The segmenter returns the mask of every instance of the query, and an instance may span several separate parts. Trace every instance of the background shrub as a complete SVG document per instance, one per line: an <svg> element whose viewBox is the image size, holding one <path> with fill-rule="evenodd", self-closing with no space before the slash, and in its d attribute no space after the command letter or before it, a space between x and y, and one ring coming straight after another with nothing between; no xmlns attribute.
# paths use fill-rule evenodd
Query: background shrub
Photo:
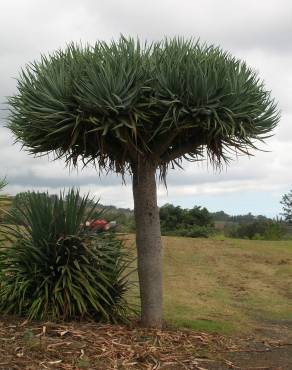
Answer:
<svg viewBox="0 0 292 370"><path fill-rule="evenodd" d="M210 236L214 235L215 231L213 227L205 226L194 225L189 227L174 229L176 230L166 232L165 235L172 236L177 236L190 237L197 238L195 237L207 238Z"/></svg>
<svg viewBox="0 0 292 370"><path fill-rule="evenodd" d="M59 197L51 197L47 194L41 193L23 193L21 199L11 210L7 216L8 225L3 226L5 238L10 241L10 246L0 248L0 311L7 313L12 313L26 316L30 319L69 319L79 317L90 317L100 320L114 321L125 319L131 310L124 297L129 285L127 274L131 262L131 258L124 248L123 242L110 233L97 235L87 231L81 226L96 211L97 203L88 208L88 196L80 198L78 191L72 190L66 194L62 193Z"/></svg>
<svg viewBox="0 0 292 370"><path fill-rule="evenodd" d="M255 221L250 223L246 223L234 225L227 225L224 229L224 234L230 237L246 239L279 240L283 238L286 232L284 227L281 223L268 220L269 221Z"/></svg>
<svg viewBox="0 0 292 370"><path fill-rule="evenodd" d="M206 208L202 208L198 206L195 206L191 209L184 209L178 206L177 207L170 204L166 204L160 208L160 216L162 235L173 235L191 237L207 237L213 234L215 230L214 227L214 223L212 219L212 216Z"/></svg>

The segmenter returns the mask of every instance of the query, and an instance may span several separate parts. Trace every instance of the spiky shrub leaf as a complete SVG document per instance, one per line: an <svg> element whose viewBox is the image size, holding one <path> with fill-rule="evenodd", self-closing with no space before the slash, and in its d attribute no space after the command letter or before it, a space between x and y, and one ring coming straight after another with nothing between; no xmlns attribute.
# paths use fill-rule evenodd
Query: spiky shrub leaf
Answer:
<svg viewBox="0 0 292 370"><path fill-rule="evenodd" d="M0 250L0 308L2 312L13 313L26 316L30 319L67 319L81 317L92 317L96 319L113 321L127 318L129 307L125 299L125 294L129 284L126 273L129 267L131 260L129 255L123 247L123 242L111 234L103 235L98 235L86 232L81 225L96 211L96 204L88 210L88 196L81 198L78 191L72 190L67 194L62 193L59 197L52 198L48 194L32 193L24 193L21 200L9 213L7 219L10 225L4 226L4 236L11 241L11 245Z"/></svg>

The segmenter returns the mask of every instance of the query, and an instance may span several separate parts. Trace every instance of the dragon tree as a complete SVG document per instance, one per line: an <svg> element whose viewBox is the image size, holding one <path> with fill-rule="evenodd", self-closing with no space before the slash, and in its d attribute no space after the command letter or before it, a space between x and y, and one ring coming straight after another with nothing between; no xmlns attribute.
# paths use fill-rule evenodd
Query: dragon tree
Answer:
<svg viewBox="0 0 292 370"><path fill-rule="evenodd" d="M171 168L182 167L188 161L194 162L205 159L215 167L221 166L238 154L248 155L270 136L279 119L277 106L257 74L242 61L235 58L220 48L181 38L168 39L148 44L129 38L122 37L109 43L99 41L93 46L70 45L29 64L22 70L18 79L17 92L9 99L10 115L8 126L25 149L34 155L53 154L54 159L64 159L68 165L93 164L101 173L116 172L123 177L128 174L132 177L141 306L141 322L145 327L162 327L162 258L161 237L156 185L158 180L166 181L167 172Z"/></svg>

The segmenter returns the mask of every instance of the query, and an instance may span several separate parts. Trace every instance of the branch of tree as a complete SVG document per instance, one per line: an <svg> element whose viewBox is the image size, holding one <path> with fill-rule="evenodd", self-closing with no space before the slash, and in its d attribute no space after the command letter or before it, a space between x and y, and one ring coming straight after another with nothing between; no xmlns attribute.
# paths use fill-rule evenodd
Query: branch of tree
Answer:
<svg viewBox="0 0 292 370"><path fill-rule="evenodd" d="M193 140L189 140L186 142L182 142L179 146L172 148L174 149L169 150L163 154L164 155L160 157L163 162L169 162L179 158L189 153L195 153L197 149L199 155L199 151L198 148L202 145L201 141L200 143Z"/></svg>
<svg viewBox="0 0 292 370"><path fill-rule="evenodd" d="M177 136L179 132L179 131L177 128L176 130L174 129L165 139L161 144L161 139L160 142L155 144L152 151L159 157L164 156L162 155L166 152L173 141Z"/></svg>

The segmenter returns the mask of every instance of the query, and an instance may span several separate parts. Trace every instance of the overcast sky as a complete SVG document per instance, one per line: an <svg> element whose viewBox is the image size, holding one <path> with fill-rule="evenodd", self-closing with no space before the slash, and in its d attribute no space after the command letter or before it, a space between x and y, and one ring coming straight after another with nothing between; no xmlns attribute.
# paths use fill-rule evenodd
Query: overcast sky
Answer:
<svg viewBox="0 0 292 370"><path fill-rule="evenodd" d="M204 41L218 45L244 60L257 71L279 104L282 118L273 136L263 148L267 152L257 152L253 158L239 158L220 173L215 173L203 163L199 165L186 164L184 171L172 171L168 177L168 189L159 186L159 205L169 202L187 207L202 205L213 211L223 210L230 214L251 213L275 216L281 212L280 200L283 194L292 188L292 41L292 2L288 0L204 0L199 1L193 0L102 0L12 0L1 2L0 21L0 96L1 108L5 109L6 97L15 93L15 80L22 66L46 53L64 46L71 41L79 41L93 43L98 39L107 40L118 38L120 34L136 36L149 41L177 35L199 38ZM47 157L35 159L21 150L20 145L13 145L14 139L5 127L6 111L1 111L0 116L0 178L6 176L9 182L7 191L12 194L29 189L47 189L52 193L57 193L62 188L75 185L101 198L101 203L127 207L133 207L130 180L127 186L123 185L120 176L98 176L94 169L90 168L77 172L69 172L62 162L49 162Z"/></svg>

